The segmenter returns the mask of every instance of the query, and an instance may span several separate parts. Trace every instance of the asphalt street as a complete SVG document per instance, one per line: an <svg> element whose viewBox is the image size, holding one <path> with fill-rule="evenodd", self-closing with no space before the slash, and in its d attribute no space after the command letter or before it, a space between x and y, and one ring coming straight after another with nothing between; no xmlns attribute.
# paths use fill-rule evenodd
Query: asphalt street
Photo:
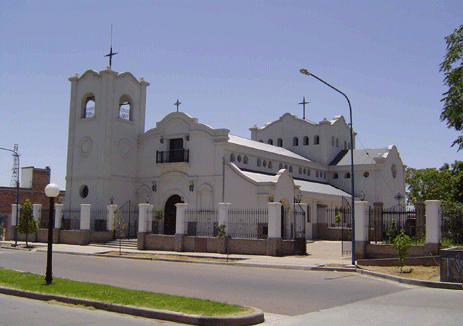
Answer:
<svg viewBox="0 0 463 326"><path fill-rule="evenodd" d="M53 276L88 282L100 283L134 289L193 297L256 307L270 313L293 316L344 305L397 292L408 291L410 287L386 281L362 276L355 273L323 272L315 272L213 265L123 259L63 254L53 254ZM0 267L43 274L46 267L46 254L41 252L31 252L12 250L0 250Z"/></svg>

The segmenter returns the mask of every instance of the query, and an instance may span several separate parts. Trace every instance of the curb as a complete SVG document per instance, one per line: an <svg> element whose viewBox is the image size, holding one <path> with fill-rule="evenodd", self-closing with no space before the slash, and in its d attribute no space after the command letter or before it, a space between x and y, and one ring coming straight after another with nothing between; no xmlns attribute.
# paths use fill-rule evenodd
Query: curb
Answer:
<svg viewBox="0 0 463 326"><path fill-rule="evenodd" d="M254 310L254 313L242 316L218 317L201 316L189 315L180 313L130 306L106 303L98 301L46 294L39 293L15 289L0 287L0 293L15 296L44 301L54 300L60 302L76 305L82 305L88 307L92 307L96 309L119 313L148 318L194 325L217 326L223 325L232 326L245 326L258 324L264 322L264 314L260 309L249 307Z"/></svg>
<svg viewBox="0 0 463 326"><path fill-rule="evenodd" d="M447 289L456 290L463 290L463 284L461 283L440 282L428 281L412 279L403 278L396 276L385 274L380 273L362 269L358 269L357 271L359 274L363 274L375 277L382 278L404 284L433 288Z"/></svg>

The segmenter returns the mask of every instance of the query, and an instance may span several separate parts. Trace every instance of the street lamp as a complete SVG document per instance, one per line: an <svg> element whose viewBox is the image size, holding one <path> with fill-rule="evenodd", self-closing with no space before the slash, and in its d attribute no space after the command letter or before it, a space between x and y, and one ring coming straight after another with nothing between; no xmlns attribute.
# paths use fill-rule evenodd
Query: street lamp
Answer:
<svg viewBox="0 0 463 326"><path fill-rule="evenodd" d="M18 170L16 184L16 220L15 222L16 226L14 232L14 242L15 242L14 246L16 247L17 245L18 235L17 228L18 224L19 206L19 184L20 186L19 179L19 169L20 163L19 158L20 160L19 154L15 151L10 149L2 148L0 146L0 150L10 151L11 152L16 156L17 160L17 166Z"/></svg>
<svg viewBox="0 0 463 326"><path fill-rule="evenodd" d="M352 215L351 222L352 226L351 231L352 237L351 235L352 241L352 265L355 265L355 205L354 182L354 163L353 148L354 144L353 139L353 131L352 114L352 110L350 101L348 97L344 93L339 90L310 72L306 69L302 68L304 69L300 69L301 73L307 76L311 76L333 89L345 97L348 103L350 112L350 140L351 146L350 150L351 154L351 207L352 211L351 217Z"/></svg>
<svg viewBox="0 0 463 326"><path fill-rule="evenodd" d="M47 261L46 274L45 281L47 285L51 284L53 280L52 277L52 248L53 240L54 218L54 199L58 196L60 191L58 186L53 183L49 183L45 188L45 192L46 196L50 198L49 204L48 239Z"/></svg>

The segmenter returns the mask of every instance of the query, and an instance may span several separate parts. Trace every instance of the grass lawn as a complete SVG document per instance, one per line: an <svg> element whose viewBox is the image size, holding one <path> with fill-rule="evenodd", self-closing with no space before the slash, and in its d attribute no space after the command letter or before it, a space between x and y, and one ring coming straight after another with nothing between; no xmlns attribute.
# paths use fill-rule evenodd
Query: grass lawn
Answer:
<svg viewBox="0 0 463 326"><path fill-rule="evenodd" d="M50 285L44 285L44 276L40 275L9 270L0 268L0 286L41 293L58 295L77 298L99 301L108 303L142 307L160 310L164 310L202 316L230 316L245 315L254 311L245 307L206 300L169 295L144 291L132 290L99 284L80 282L54 277L54 282Z"/></svg>

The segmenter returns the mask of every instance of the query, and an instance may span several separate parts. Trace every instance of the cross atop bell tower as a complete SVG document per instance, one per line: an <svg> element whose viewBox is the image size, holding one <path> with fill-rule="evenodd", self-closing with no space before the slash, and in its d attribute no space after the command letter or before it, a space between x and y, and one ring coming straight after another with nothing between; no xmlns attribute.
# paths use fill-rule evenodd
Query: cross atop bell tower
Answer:
<svg viewBox="0 0 463 326"><path fill-rule="evenodd" d="M109 57L109 67L111 67L112 63L112 56L117 55L115 54L119 54L114 52L113 53L112 46L112 23L111 26L111 34L110 49L110 53L106 55L105 56L105 57Z"/></svg>

